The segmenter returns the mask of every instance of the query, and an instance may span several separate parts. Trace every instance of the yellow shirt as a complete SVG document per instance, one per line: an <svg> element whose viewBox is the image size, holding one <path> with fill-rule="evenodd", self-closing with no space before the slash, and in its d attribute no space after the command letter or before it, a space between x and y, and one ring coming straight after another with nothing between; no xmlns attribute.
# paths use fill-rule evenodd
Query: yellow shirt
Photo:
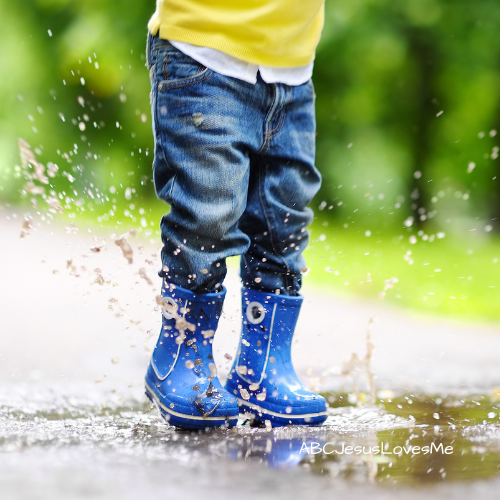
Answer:
<svg viewBox="0 0 500 500"><path fill-rule="evenodd" d="M152 34L159 32L160 37L218 50L250 63L276 67L287 67L304 66L313 61L316 47L319 41L324 21L324 0L157 0L157 8L147 27Z"/></svg>

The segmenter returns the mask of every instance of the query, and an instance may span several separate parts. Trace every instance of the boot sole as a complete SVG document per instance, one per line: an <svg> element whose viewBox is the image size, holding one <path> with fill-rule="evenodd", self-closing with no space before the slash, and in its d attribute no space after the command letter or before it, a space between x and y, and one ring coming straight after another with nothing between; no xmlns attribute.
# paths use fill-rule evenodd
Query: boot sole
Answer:
<svg viewBox="0 0 500 500"><path fill-rule="evenodd" d="M269 420L273 426L300 425L305 425L312 426L321 424L327 419L328 413L327 411L314 413L300 414L284 414L275 412L264 408L258 405L251 403L240 398L236 398L241 412L249 412L255 415L255 419L263 423L267 420Z"/></svg>
<svg viewBox="0 0 500 500"><path fill-rule="evenodd" d="M145 393L148 398L157 408L161 416L168 424L183 428L183 429L198 430L203 430L208 428L219 427L229 428L235 426L238 420L238 416L230 417L206 417L190 415L177 412L165 406L147 383L145 383Z"/></svg>

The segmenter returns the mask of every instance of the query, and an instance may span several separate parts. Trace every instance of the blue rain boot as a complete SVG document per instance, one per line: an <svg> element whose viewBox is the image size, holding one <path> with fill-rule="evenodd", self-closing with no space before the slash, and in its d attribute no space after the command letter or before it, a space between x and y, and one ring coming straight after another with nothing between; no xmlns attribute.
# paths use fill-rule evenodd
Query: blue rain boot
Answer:
<svg viewBox="0 0 500 500"><path fill-rule="evenodd" d="M187 429L205 429L211 427L231 427L236 425L239 411L236 399L223 388L218 380L212 350L213 337L217 328L226 291L208 294L197 294L177 286L163 282L162 295L156 299L162 309L162 330L152 356L145 378L146 395L158 408L164 419L170 424Z"/></svg>
<svg viewBox="0 0 500 500"><path fill-rule="evenodd" d="M292 340L300 309L303 300L302 296L284 296L243 288L242 293L243 315L243 328L236 358L225 386L228 391L237 397L241 412L252 412L258 421L270 420L273 426L282 426L292 424L316 425L325 421L327 417L327 403L323 397L306 389L299 380L292 365L291 354Z"/></svg>

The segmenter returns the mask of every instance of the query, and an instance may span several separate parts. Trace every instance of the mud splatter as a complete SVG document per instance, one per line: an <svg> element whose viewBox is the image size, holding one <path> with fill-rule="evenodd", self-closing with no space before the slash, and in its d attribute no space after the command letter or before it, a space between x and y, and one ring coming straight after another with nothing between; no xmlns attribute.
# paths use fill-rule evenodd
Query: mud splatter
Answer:
<svg viewBox="0 0 500 500"><path fill-rule="evenodd" d="M192 114L194 126L198 127L203 123L204 119L203 114L198 112L199 113L194 113Z"/></svg>
<svg viewBox="0 0 500 500"><path fill-rule="evenodd" d="M96 245L90 248L90 251L93 253L100 253L105 247L104 243L99 245Z"/></svg>
<svg viewBox="0 0 500 500"><path fill-rule="evenodd" d="M371 327L374 321L374 318L370 318L367 331L366 344L366 355L361 358L354 352L348 361L343 363L341 374L344 376L351 376L353 380L353 391L358 402L360 405L362 400L360 393L358 383L359 377L365 375L368 383L369 391L369 396L371 404L374 404L376 400L376 391L373 373L371 371L371 362L373 354L374 346L371 339Z"/></svg>
<svg viewBox="0 0 500 500"><path fill-rule="evenodd" d="M128 262L130 264L134 263L133 262L133 252L132 248L128 242L127 241L127 236L125 233L115 240L115 244L122 250L122 253L125 258Z"/></svg>
<svg viewBox="0 0 500 500"><path fill-rule="evenodd" d="M22 227L22 229L20 233L20 238L23 238L29 236L30 234L31 229L33 229L33 223L32 225L33 220L31 216L30 215L26 215L23 220Z"/></svg>
<svg viewBox="0 0 500 500"><path fill-rule="evenodd" d="M149 277L148 277L146 272L144 268L140 268L138 272L139 276L146 281L146 282L149 286L153 286L153 283Z"/></svg>

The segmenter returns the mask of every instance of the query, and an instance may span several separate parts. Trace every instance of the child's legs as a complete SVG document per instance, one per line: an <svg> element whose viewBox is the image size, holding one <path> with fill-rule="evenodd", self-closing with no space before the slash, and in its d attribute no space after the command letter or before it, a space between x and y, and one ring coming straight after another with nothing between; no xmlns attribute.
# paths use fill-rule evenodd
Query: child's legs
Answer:
<svg viewBox="0 0 500 500"><path fill-rule="evenodd" d="M313 214L307 206L319 189L322 179L314 165L315 151L315 123L313 86L309 83L295 87L277 85L276 96L281 96L283 107L274 123L270 123L266 146L257 154L251 156L251 172L247 207L240 221L240 229L251 238L251 243L241 262L241 275L244 285L258 290L296 295L301 287L301 270L306 266L302 253L308 243L309 234L305 227L312 222Z"/></svg>
<svg viewBox="0 0 500 500"><path fill-rule="evenodd" d="M148 42L148 58L152 87L151 99L155 140L154 179L157 196L171 205L171 210L161 220L163 274L167 280L184 288L200 293L216 291L226 275L225 259L229 256L242 254L242 277L245 285L268 291L280 291L293 295L300 289L300 272L304 265L302 254L309 238L305 227L312 221L312 212L306 207L319 188L320 176L314 165L314 141L315 129L313 89L310 83L296 87L265 84L261 79L253 85L212 72L180 52L166 41L150 36Z"/></svg>
<svg viewBox="0 0 500 500"><path fill-rule="evenodd" d="M171 210L161 220L163 276L170 282L197 293L215 292L226 275L225 257L245 253L251 240L238 228L238 222L246 207L250 165L249 155L252 139L256 145L259 137L256 132L252 137L252 130L262 131L260 105L255 95L256 87L223 76L208 70L177 50L166 41L151 37L148 59L152 83L152 106L155 137L154 181L158 197L170 204Z"/></svg>

